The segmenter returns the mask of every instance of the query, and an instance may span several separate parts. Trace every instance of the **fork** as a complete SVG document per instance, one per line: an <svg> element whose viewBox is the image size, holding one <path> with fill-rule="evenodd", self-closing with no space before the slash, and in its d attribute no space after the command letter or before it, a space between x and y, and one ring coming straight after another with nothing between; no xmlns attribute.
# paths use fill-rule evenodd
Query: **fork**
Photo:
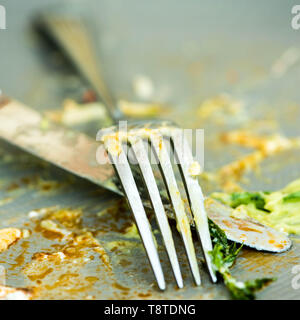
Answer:
<svg viewBox="0 0 300 320"><path fill-rule="evenodd" d="M190 175L189 170L194 161L190 147L181 130L170 122L156 121L151 120L131 124L128 132L119 131L117 126L100 131L96 138L104 144L135 219L138 230L159 288L165 291L166 285L162 268L151 227L146 214L142 199L139 192L141 188L140 177L132 170L128 160L127 154L124 150L123 142L130 145L137 161L141 177L146 188L162 237L178 287L183 289L183 280L171 230L153 170L143 141L147 140L151 145L159 165L160 170L176 219L177 227L182 239L192 274L196 285L202 284L192 236L191 228L174 170L165 144L164 137L168 136L175 154L195 226L199 237L209 273L212 281L216 283L216 277L210 253L212 246L209 230L207 217L204 206L204 198L197 178ZM39 16L39 25L51 35L60 45L71 59L81 74L92 86L97 94L102 100L115 123L122 119L125 119L108 90L103 79L87 28L81 17L68 16L55 12L47 12Z"/></svg>

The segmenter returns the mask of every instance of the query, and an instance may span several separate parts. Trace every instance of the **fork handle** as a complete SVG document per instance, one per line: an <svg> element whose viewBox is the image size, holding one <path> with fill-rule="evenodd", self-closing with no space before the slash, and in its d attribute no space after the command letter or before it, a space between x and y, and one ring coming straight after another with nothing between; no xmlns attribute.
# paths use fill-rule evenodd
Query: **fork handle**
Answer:
<svg viewBox="0 0 300 320"><path fill-rule="evenodd" d="M99 56L96 54L90 33L82 16L66 14L67 13L56 11L50 11L40 14L38 21L40 25L59 45L71 60L81 75L88 81L95 91L98 96L103 102L110 116L115 123L119 120L123 119L124 115L118 107L116 101L115 101L105 83L99 61Z"/></svg>

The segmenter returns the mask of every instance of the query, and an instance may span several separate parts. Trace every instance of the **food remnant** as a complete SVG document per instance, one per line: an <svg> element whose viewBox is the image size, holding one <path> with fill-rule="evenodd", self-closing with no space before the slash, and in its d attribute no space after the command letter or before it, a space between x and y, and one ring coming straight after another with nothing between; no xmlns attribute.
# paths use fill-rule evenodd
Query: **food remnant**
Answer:
<svg viewBox="0 0 300 320"><path fill-rule="evenodd" d="M107 282L114 281L114 275L108 254L99 241L89 229L82 226L82 209L71 209L67 208L63 209L51 207L37 210L31 215L34 219L36 226L35 230L42 233L47 239L51 240L55 239L55 244L41 252L37 252L33 255L31 260L23 266L22 271L30 286L34 281L35 291L35 298L66 299L77 299L86 297L88 293L95 289L94 283L99 280L96 276L87 276L83 271L84 267L88 264L88 269L91 273L89 266L94 270L94 264L97 263L97 273L102 274L101 280ZM93 264L89 265L93 259Z"/></svg>
<svg viewBox="0 0 300 320"><path fill-rule="evenodd" d="M105 245L106 249L112 252L122 253L122 255L130 255L132 249L138 248L142 247L141 246L140 240L139 242L126 240L117 240L115 241L106 242ZM117 255L115 255L115 257L119 256L119 254Z"/></svg>
<svg viewBox="0 0 300 320"><path fill-rule="evenodd" d="M126 142L135 143L140 139L151 139L153 143L157 145L160 152L162 151L163 142L163 138L166 136L170 137L177 134L182 132L180 129L170 126L166 123L161 123L161 126L156 128L138 128L127 131L127 126L125 130L120 130L114 131L115 129L114 127L105 129L97 137L97 141L101 141L112 156L120 156L122 149L122 143Z"/></svg>
<svg viewBox="0 0 300 320"><path fill-rule="evenodd" d="M135 223L131 223L133 224L131 225L125 229L124 234L126 237L133 238L138 238L138 239L140 238L139 233L137 227Z"/></svg>
<svg viewBox="0 0 300 320"><path fill-rule="evenodd" d="M67 228L73 228L80 225L81 221L82 214L82 210L80 209L58 209L60 210L55 210L49 214L48 218L49 218L57 221Z"/></svg>
<svg viewBox="0 0 300 320"><path fill-rule="evenodd" d="M193 177L199 176L202 172L202 169L200 165L197 161L195 161L189 166L188 171L189 175Z"/></svg>
<svg viewBox="0 0 300 320"><path fill-rule="evenodd" d="M54 191L64 186L66 184L64 183L53 180L46 180L40 177L41 176L37 176L33 175L35 176L23 177L21 180L22 183L27 186L31 189L35 189L42 192L49 192Z"/></svg>
<svg viewBox="0 0 300 320"><path fill-rule="evenodd" d="M81 209L58 209L53 207L51 208L46 208L38 210L33 211L29 214L31 218L37 218L42 216L42 220L38 224L38 229L41 229L42 232L50 232L48 235L57 236L62 238L70 236L73 232L67 229L72 228L79 227L81 223L81 219L82 211Z"/></svg>
<svg viewBox="0 0 300 320"><path fill-rule="evenodd" d="M107 113L103 105L97 102L90 103L84 104L79 104L73 100L69 99L66 99L63 104L63 110L54 111L50 111L46 112L47 118L53 121L61 123L67 126L71 126L92 121L105 119L107 117Z"/></svg>
<svg viewBox="0 0 300 320"><path fill-rule="evenodd" d="M58 291L62 297L70 299L73 293L79 293L84 291L87 289L91 289L89 283L86 283L80 273L81 268L83 268L86 263L84 256L87 254L87 249L81 248L71 250L71 247L65 246L64 250L65 252L44 253L44 252L34 254L31 261L25 265L22 271L29 280L35 282L36 293L40 296L46 295L48 297L57 298ZM66 252L70 249L70 253Z"/></svg>
<svg viewBox="0 0 300 320"><path fill-rule="evenodd" d="M134 77L133 83L133 87L134 91L137 96L138 97L145 100L150 99L153 95L154 91L154 87L152 82L150 78L146 76L142 75L138 75Z"/></svg>
<svg viewBox="0 0 300 320"><path fill-rule="evenodd" d="M33 295L32 291L28 289L14 288L0 285L0 300L29 300L31 299Z"/></svg>
<svg viewBox="0 0 300 320"><path fill-rule="evenodd" d="M44 215L41 221L38 221L38 225L37 230L43 232L45 236L51 239L54 238L61 240L63 239L69 241L59 255L62 257L62 254L69 255L73 252L74 253L81 251L85 248L90 248L97 253L105 266L111 272L111 268L109 258L106 252L102 246L92 233L81 228L82 213L82 209L57 209L53 208L44 209Z"/></svg>
<svg viewBox="0 0 300 320"><path fill-rule="evenodd" d="M59 226L57 223L51 220L43 220L42 222L41 220L40 226L41 228L46 230L47 231L51 231L49 232L55 233L63 237L68 236L72 233L71 232L67 230L60 227Z"/></svg>
<svg viewBox="0 0 300 320"><path fill-rule="evenodd" d="M15 228L6 228L4 229L0 229L0 253L5 251L6 250L14 243L18 240L22 238L23 236L22 230Z"/></svg>
<svg viewBox="0 0 300 320"><path fill-rule="evenodd" d="M88 103L97 101L97 96L95 92L96 91L91 90L91 89L87 90L83 93L83 94L82 98L83 102Z"/></svg>
<svg viewBox="0 0 300 320"><path fill-rule="evenodd" d="M30 231L26 229L22 229L22 238L29 238L31 234L31 232Z"/></svg>
<svg viewBox="0 0 300 320"><path fill-rule="evenodd" d="M237 218L242 218L249 217L258 221L279 231L286 232L290 234L296 234L300 235L300 178L279 191L271 192L236 192L228 194L229 193L214 193L210 196L234 208L232 215Z"/></svg>
<svg viewBox="0 0 300 320"><path fill-rule="evenodd" d="M49 125L49 121L48 119L44 117L45 118L42 118L40 123L40 127L42 131L47 131L49 129L50 123Z"/></svg>
<svg viewBox="0 0 300 320"><path fill-rule="evenodd" d="M228 94L221 94L215 97L205 100L198 108L198 116L203 120L208 118L212 116L217 120L222 121L224 115L236 115L241 112L244 105L241 101L235 99Z"/></svg>
<svg viewBox="0 0 300 320"><path fill-rule="evenodd" d="M112 270L109 257L105 250L97 239L93 236L91 232L86 232L76 237L75 236L74 243L75 245L92 248L93 250L99 254L99 256L103 263L106 269L111 272Z"/></svg>
<svg viewBox="0 0 300 320"><path fill-rule="evenodd" d="M215 182L226 192L241 191L241 187L237 183L242 179L244 174L252 170L259 170L259 165L263 160L280 152L294 148L300 148L300 137L292 138L288 138L280 135L262 136L254 134L247 130L235 130L221 134L221 141L227 144L236 144L245 147L252 148L255 150L247 155L230 163L223 166L214 173L210 173L210 179Z"/></svg>
<svg viewBox="0 0 300 320"><path fill-rule="evenodd" d="M157 103L147 103L131 102L123 100L120 100L118 103L119 107L123 114L129 117L136 118L144 118L149 117L151 118L156 116L162 113L163 109L161 104Z"/></svg>
<svg viewBox="0 0 300 320"><path fill-rule="evenodd" d="M43 209L39 209L33 210L28 213L28 217L31 219L33 219L43 216L47 213L49 209L47 208L41 208Z"/></svg>
<svg viewBox="0 0 300 320"><path fill-rule="evenodd" d="M248 172L257 168L259 163L265 158L263 156L260 152L256 151L244 157L226 165L220 168L216 174L215 178L226 192L233 188L238 188L236 182L240 180L244 173Z"/></svg>
<svg viewBox="0 0 300 320"><path fill-rule="evenodd" d="M287 138L281 135L261 136L256 135L246 130L235 130L237 131L232 131L222 134L221 140L226 143L237 144L243 146L252 148L261 151L262 155L266 157L278 152L289 149L296 146L300 146L300 142L299 138Z"/></svg>

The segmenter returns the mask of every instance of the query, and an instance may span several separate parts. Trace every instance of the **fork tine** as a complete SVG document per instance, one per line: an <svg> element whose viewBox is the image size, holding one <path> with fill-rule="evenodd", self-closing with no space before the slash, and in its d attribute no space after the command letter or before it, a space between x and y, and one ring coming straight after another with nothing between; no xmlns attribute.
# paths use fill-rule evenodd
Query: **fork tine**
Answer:
<svg viewBox="0 0 300 320"><path fill-rule="evenodd" d="M124 152L122 146L118 155L111 153L107 150L110 158L118 176L119 176L120 180L135 219L140 236L142 240L151 265L159 287L161 290L165 290L166 286L164 277L161 265L156 247L154 241L150 225L145 212L134 178L126 156Z"/></svg>
<svg viewBox="0 0 300 320"><path fill-rule="evenodd" d="M178 228L182 237L190 266L196 285L200 285L201 283L200 275L198 266L189 223L188 218L186 214L183 202L177 184L173 169L165 144L164 144L162 136L155 134L156 135L151 135L150 139L154 150L159 162L162 174L175 214Z"/></svg>
<svg viewBox="0 0 300 320"><path fill-rule="evenodd" d="M152 206L156 216L157 220L168 255L177 284L179 288L183 288L183 281L178 260L171 231L161 198L152 169L146 150L143 143L143 139L132 139L128 138L134 152L140 168L144 182L148 191Z"/></svg>
<svg viewBox="0 0 300 320"><path fill-rule="evenodd" d="M184 184L190 205L193 214L196 227L198 234L202 247L207 265L212 281L215 282L217 281L214 269L213 269L211 257L209 253L212 249L212 244L208 225L208 221L207 216L204 205L204 199L200 185L197 178L193 177L189 174L189 169L193 162L194 162L190 147L186 139L183 134L182 130L178 129L173 131L172 137L172 146L175 152L175 154L178 160L178 164Z"/></svg>

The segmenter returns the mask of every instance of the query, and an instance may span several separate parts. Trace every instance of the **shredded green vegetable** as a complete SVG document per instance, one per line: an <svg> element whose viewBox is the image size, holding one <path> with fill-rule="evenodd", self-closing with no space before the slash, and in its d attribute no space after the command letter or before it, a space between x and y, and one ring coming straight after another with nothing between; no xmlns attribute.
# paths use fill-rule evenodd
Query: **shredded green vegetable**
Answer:
<svg viewBox="0 0 300 320"><path fill-rule="evenodd" d="M240 218L247 216L256 220L279 231L283 231L292 234L300 234L300 178L291 183L283 189L272 192L235 192L230 194L224 193L215 193L211 194L211 197L233 208L232 215L233 217Z"/></svg>
<svg viewBox="0 0 300 320"><path fill-rule="evenodd" d="M233 299L246 300L251 300L255 299L255 293L260 290L265 286L275 280L274 278L264 278L246 281L245 282L239 281L232 276L230 272L230 268L234 263L242 246L236 247L236 243L229 243L224 232L216 225L213 221L209 220L209 226L213 244L213 250L211 251L212 261L216 272L218 272L223 279L226 286L230 292Z"/></svg>

